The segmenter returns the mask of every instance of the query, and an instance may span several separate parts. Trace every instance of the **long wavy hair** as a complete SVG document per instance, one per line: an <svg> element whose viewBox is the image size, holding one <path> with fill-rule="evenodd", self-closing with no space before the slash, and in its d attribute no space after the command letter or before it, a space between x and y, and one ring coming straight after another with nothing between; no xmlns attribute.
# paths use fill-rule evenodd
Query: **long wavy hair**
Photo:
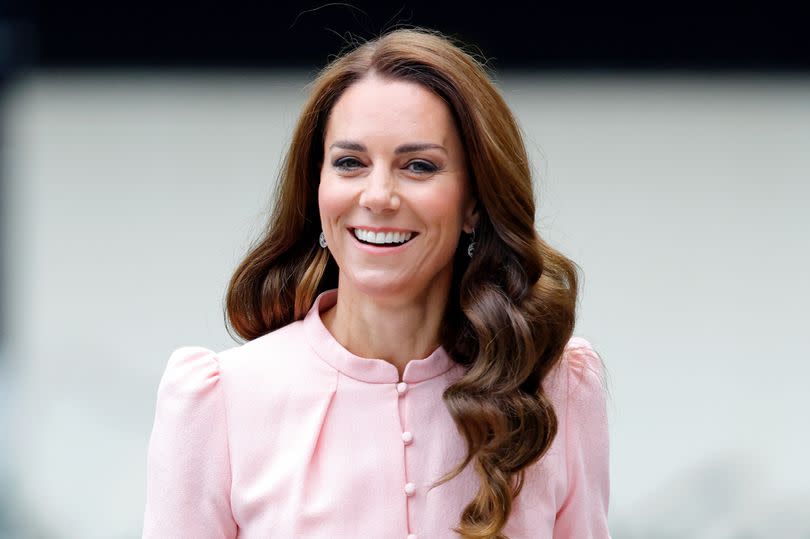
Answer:
<svg viewBox="0 0 810 539"><path fill-rule="evenodd" d="M455 477L471 462L480 480L480 487L464 509L454 530L465 538L507 538L502 534L515 498L523 488L525 469L543 457L557 434L558 419L541 382L560 360L574 329L578 287L578 266L543 241L535 228L535 206L531 172L520 129L483 63L461 45L437 32L418 28L394 30L357 46L333 60L312 83L311 91L294 131L277 186L276 201L267 227L234 272L226 294L226 322L231 332L249 341L304 317L319 293L337 286L338 268L326 249L319 248L318 238L321 228L317 199L326 123L333 105L350 85L371 74L421 84L442 98L450 108L465 150L471 187L479 209L474 257L468 258L462 241L454 259L454 272L439 340L454 361L465 366L464 375L444 391L443 400L467 446L466 457L433 485L437 486Z"/></svg>

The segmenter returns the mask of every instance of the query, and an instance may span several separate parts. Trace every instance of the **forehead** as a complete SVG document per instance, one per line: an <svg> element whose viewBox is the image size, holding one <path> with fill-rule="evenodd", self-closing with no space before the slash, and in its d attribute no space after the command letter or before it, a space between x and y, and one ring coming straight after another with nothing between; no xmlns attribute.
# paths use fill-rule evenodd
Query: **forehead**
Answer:
<svg viewBox="0 0 810 539"><path fill-rule="evenodd" d="M370 76L353 84L345 90L332 109L326 126L326 139L377 139L382 142L395 139L399 143L404 139L451 144L458 141L458 136L449 107L442 99L424 86L414 82Z"/></svg>

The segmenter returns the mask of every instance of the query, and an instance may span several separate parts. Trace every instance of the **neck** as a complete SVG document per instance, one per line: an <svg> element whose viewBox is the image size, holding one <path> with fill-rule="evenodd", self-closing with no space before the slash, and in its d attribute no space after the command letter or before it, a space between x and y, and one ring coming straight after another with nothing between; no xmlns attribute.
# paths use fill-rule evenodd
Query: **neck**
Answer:
<svg viewBox="0 0 810 539"><path fill-rule="evenodd" d="M369 295L339 280L337 304L321 315L323 323L341 345L354 354L361 357L385 360L397 367L401 379L407 362L414 359L424 359L438 348L440 327L448 297L449 286L432 286L422 293L403 298L381 298Z"/></svg>

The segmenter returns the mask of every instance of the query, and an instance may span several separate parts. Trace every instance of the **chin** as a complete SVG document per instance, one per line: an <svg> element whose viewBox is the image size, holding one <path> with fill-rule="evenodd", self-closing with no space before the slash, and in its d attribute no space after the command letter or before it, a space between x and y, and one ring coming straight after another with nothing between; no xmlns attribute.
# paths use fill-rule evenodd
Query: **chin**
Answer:
<svg viewBox="0 0 810 539"><path fill-rule="evenodd" d="M410 273L398 273L378 268L364 268L360 271L346 272L341 276L340 281L344 288L349 288L361 294L375 299L383 303L393 301L398 303L412 301L430 294L434 288L442 289L445 282L449 283L449 277L452 273L451 269L446 268L434 275L428 276ZM445 271L450 271L449 275L445 275Z"/></svg>
<svg viewBox="0 0 810 539"><path fill-rule="evenodd" d="M370 271L366 271L353 274L346 279L346 284L351 288L363 294L377 298L391 298L401 296L404 294L409 295L413 294L419 287L418 283L414 279L403 276L392 275L388 272Z"/></svg>

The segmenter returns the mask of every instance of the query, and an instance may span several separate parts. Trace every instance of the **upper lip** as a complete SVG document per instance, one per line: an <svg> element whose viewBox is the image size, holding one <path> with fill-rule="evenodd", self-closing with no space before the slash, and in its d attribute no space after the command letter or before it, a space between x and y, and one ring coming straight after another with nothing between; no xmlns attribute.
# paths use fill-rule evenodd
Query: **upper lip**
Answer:
<svg viewBox="0 0 810 539"><path fill-rule="evenodd" d="M348 226L349 230L352 231L355 229L359 229L371 231L376 232L381 232L386 233L390 232L409 233L409 232L413 233L414 231L406 229L391 227L379 227L369 226L357 225L355 226Z"/></svg>

